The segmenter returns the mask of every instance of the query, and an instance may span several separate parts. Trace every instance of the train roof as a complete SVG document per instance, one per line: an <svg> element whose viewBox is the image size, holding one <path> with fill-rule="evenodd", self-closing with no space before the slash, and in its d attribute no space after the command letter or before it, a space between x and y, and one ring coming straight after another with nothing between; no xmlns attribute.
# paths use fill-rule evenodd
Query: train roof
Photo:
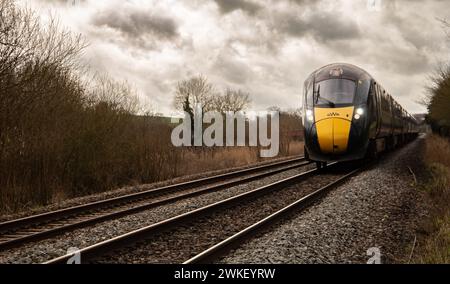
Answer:
<svg viewBox="0 0 450 284"><path fill-rule="evenodd" d="M345 63L333 63L320 68L314 71L308 78L308 80L314 78L316 82L317 82L329 79L335 79L337 78L355 80L353 81L360 80L365 80L373 78L369 73L361 68L351 64Z"/></svg>

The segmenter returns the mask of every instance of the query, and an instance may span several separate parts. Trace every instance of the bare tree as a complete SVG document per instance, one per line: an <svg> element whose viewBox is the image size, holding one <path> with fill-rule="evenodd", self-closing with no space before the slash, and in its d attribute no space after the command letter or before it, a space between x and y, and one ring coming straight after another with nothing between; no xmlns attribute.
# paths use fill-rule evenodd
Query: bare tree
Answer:
<svg viewBox="0 0 450 284"><path fill-rule="evenodd" d="M81 35L74 35L67 30L61 28L59 23L55 18L51 18L48 24L42 25L37 15L32 11L28 9L18 9L13 0L0 0L0 81L2 84L2 89L6 90L27 82L35 77L31 71L33 66L57 66L60 68L74 68L77 61L77 57L86 45L83 41ZM26 71L28 76L15 76L15 72Z"/></svg>
<svg viewBox="0 0 450 284"><path fill-rule="evenodd" d="M205 77L200 75L189 79L181 81L177 84L175 97L174 100L174 105L178 110L188 112L192 117L195 112L195 107L199 104L204 112L213 110L222 112L229 111L237 112L238 111L244 110L251 104L250 94L238 89L227 88L223 94L217 92L212 84Z"/></svg>
<svg viewBox="0 0 450 284"><path fill-rule="evenodd" d="M174 102L175 107L179 110L185 111L192 116L195 112L195 108L198 104L201 106L203 112L211 110L213 103L213 99L214 89L213 85L209 83L205 76L200 75L200 76L193 77L187 80L182 81L177 84L175 97Z"/></svg>
<svg viewBox="0 0 450 284"><path fill-rule="evenodd" d="M136 92L126 81L122 82L115 81L107 75L103 74L95 74L91 82L91 89L89 95L90 102L92 105L96 105L99 103L107 103L110 108L127 113L137 113L139 110L139 105L138 98Z"/></svg>
<svg viewBox="0 0 450 284"><path fill-rule="evenodd" d="M223 95L218 95L214 96L213 101L213 109L222 112L230 111L235 112L241 111L247 109L251 102L250 94L242 91L243 90L236 90L228 88Z"/></svg>

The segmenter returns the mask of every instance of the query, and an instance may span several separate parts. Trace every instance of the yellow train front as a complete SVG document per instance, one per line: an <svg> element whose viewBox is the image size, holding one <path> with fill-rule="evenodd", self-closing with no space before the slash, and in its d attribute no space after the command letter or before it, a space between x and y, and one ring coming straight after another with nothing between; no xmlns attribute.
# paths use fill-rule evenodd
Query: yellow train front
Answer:
<svg viewBox="0 0 450 284"><path fill-rule="evenodd" d="M303 122L305 138L305 157L309 160L317 162L317 167L322 167L325 163L333 161L345 161L358 160L368 156L375 156L380 152L386 149L392 148L414 138L417 134L417 124L414 118L405 111L367 72L360 68L349 64L330 64L312 73L306 81L304 86L303 103Z"/></svg>

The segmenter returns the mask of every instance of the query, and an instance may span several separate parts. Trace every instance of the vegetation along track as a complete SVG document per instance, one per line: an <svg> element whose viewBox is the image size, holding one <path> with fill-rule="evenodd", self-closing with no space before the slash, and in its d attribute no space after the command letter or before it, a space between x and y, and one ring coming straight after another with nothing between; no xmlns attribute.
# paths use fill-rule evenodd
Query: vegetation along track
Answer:
<svg viewBox="0 0 450 284"><path fill-rule="evenodd" d="M309 164L301 157L284 160L236 171L162 187L81 205L58 210L0 223L0 250L8 249L25 243L42 239L71 230L94 224L99 222L113 219L177 201L238 185Z"/></svg>
<svg viewBox="0 0 450 284"><path fill-rule="evenodd" d="M201 262L206 261L244 236L248 236L258 228L265 224L269 223L294 208L300 207L315 200L333 187L359 171L345 167L337 167L333 164L323 171L313 170L298 174L218 202L139 229L85 248L79 251L82 263L168 263ZM46 262L48 264L65 263L75 255L68 254Z"/></svg>

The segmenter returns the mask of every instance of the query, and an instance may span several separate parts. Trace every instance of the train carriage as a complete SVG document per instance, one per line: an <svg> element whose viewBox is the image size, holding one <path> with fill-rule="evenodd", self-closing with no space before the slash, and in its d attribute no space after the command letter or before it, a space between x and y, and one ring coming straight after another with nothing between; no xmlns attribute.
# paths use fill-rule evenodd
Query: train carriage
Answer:
<svg viewBox="0 0 450 284"><path fill-rule="evenodd" d="M305 158L317 162L317 167L323 167L327 162L336 161L346 161L362 159L368 156L375 156L381 151L393 148L416 137L418 132L417 122L400 104L396 102L390 94L368 73L359 67L349 64L332 64L321 68L312 73L305 82L303 97L303 120L305 143Z"/></svg>

